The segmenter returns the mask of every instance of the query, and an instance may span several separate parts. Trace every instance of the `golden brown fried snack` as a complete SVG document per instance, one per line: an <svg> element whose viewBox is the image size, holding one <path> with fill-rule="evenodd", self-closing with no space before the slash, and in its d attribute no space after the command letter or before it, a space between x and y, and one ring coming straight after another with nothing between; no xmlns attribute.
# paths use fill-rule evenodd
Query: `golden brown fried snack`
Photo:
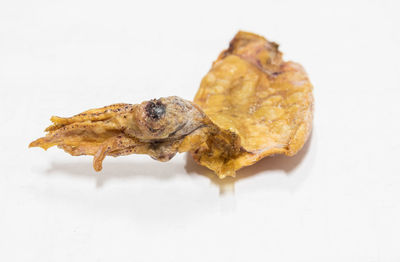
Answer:
<svg viewBox="0 0 400 262"><path fill-rule="evenodd" d="M113 156L119 156L133 154L147 154L158 161L168 161L178 152L186 152L192 147L197 147L206 140L210 132L214 130L213 125L200 109L190 102L178 97L169 97L144 102L136 105L126 104L117 104L98 109L89 110L69 118L51 117L53 124L47 128L47 135L32 142L29 147L41 147L46 150L55 145L74 156L83 155L94 155L93 167L99 172L102 168L102 162L106 155Z"/></svg>
<svg viewBox="0 0 400 262"><path fill-rule="evenodd" d="M229 48L221 53L209 72L203 79L194 100L215 125L219 127L225 134L230 133L230 142L226 142L226 136L212 136L196 150L191 153L196 161L214 171L221 177L234 176L236 170L244 166L252 165L263 157L274 154L294 155L300 150L308 138L312 127L313 105L312 86L302 66L293 62L284 62L276 43L270 42L260 36L245 32L239 32L231 42Z"/></svg>
<svg viewBox="0 0 400 262"><path fill-rule="evenodd" d="M147 154L158 161L168 161L178 152L190 151L196 161L212 170L221 178L235 175L235 171L244 166L253 164L260 159L271 154L285 154L291 156L298 152L307 140L311 129L313 100L312 87L302 67L294 62L284 62L276 44L254 34L243 32L239 32L231 42L229 48L221 53L219 57L203 80L193 103L177 97L170 97L147 101L137 105L125 104L118 104L98 109L89 110L70 118L51 117L53 125L47 128L48 135L31 143L29 147L41 147L45 149L56 145L72 155L93 155L95 171L101 170L102 162L106 155L117 156L132 154Z"/></svg>

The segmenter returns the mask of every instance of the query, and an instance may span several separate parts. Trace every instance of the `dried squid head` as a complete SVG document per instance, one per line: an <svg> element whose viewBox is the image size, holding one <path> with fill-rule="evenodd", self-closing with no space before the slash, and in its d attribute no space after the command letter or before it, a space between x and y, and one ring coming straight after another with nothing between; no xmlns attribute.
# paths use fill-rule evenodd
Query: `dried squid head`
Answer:
<svg viewBox="0 0 400 262"><path fill-rule="evenodd" d="M301 149L307 140L312 129L313 109L312 86L305 71L300 64L283 60L277 44L257 35L240 31L231 42L229 48L222 52L202 81L193 103L177 97L170 97L147 101L137 105L125 104L117 104L103 108L90 110L69 118L51 117L53 125L47 128L48 135L31 143L32 147L38 146L45 149L56 145L72 155L94 155L94 169L99 171L105 155L116 156L132 154L147 154L156 160L168 161L178 152L190 151L196 161L212 170L221 178L235 175L236 170L252 164L267 156L277 154L294 155Z"/></svg>
<svg viewBox="0 0 400 262"><path fill-rule="evenodd" d="M202 111L195 105L189 101L176 97L168 97L146 101L137 105L127 104L116 104L102 108L89 110L69 118L55 117L50 118L53 124L46 129L47 135L32 142L29 147L40 147L46 150L53 146L57 146L73 156L84 155L94 155L94 169L99 172L102 168L102 162L106 156L119 156L133 154L147 154L158 161L168 161L178 152L188 151L199 146L215 128Z"/></svg>

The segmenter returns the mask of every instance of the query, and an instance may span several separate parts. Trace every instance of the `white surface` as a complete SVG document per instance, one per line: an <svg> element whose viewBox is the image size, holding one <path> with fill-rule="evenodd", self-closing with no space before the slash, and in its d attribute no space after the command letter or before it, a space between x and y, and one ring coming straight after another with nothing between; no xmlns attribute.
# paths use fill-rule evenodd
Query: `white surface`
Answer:
<svg viewBox="0 0 400 262"><path fill-rule="evenodd" d="M400 261L400 142L399 138L400 92L400 25L398 1L334 1L330 3L293 1L242 1L155 2L145 1L0 1L0 146L1 171L0 180L0 261L303 261L358 261L367 262ZM238 29L253 31L279 43L286 59L300 62L307 70L314 86L316 103L314 129L311 141L301 153L293 158L279 157L264 160L239 172L237 179L217 180L204 168L196 166L184 153L167 163L158 163L145 156L131 156L105 160L103 173L97 174L93 171L90 157L72 157L55 148L48 151L27 148L28 142L42 135L51 115L69 116L87 109L119 102L136 103L155 97L174 95L192 99L200 82L221 50L225 48Z"/></svg>

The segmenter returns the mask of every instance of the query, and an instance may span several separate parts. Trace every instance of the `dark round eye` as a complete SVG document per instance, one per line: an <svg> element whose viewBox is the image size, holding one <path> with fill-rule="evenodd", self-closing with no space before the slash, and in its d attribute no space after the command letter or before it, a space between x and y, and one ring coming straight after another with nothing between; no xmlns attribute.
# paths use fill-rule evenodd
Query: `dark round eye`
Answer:
<svg viewBox="0 0 400 262"><path fill-rule="evenodd" d="M154 120L158 120L165 114L166 108L164 104L163 104L159 101L154 99L154 100L149 101L145 108L147 116L151 119Z"/></svg>

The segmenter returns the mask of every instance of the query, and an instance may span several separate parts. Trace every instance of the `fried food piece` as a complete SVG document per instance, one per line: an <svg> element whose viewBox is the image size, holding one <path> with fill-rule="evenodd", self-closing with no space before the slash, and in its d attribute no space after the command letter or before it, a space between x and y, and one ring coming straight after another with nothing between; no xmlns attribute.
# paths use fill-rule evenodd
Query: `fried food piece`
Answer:
<svg viewBox="0 0 400 262"><path fill-rule="evenodd" d="M229 139L225 136L212 136L197 149L191 152L194 158L198 163L209 168L217 173L219 177L234 176L235 171L245 166L251 165L264 157L275 154L294 155L301 149L308 138L312 127L313 105L312 86L302 66L293 62L284 62L277 44L257 35L245 32L239 32L231 42L229 48L221 53L209 72L203 79L194 100L215 125L219 127L224 134L230 133Z"/></svg>
<svg viewBox="0 0 400 262"><path fill-rule="evenodd" d="M94 155L93 167L99 172L102 168L102 162L105 156L119 156L133 154L147 154L158 161L168 161L178 152L184 152L189 151L191 147L197 147L206 140L210 132L214 130L213 125L200 109L192 103L178 97L169 97L144 102L136 105L126 104L117 104L98 109L89 110L69 118L51 117L53 124L46 129L47 135L32 142L28 147L40 147L46 150L55 145L74 156L85 155Z"/></svg>
<svg viewBox="0 0 400 262"><path fill-rule="evenodd" d="M147 154L158 161L168 161L178 152L190 152L196 161L212 170L221 178L235 175L235 171L245 166L253 164L263 157L274 154L294 155L300 150L306 141L311 130L313 102L312 87L303 68L298 64L291 62L284 62L276 44L254 34L240 31L231 42L228 49L222 52L202 81L193 103L178 97L170 97L147 101L137 105L125 104L117 104L102 108L89 110L69 118L51 117L53 124L47 128L48 135L31 143L29 147L41 147L45 149L56 145L72 155L94 155L93 167L100 172L105 156L118 156L132 154Z"/></svg>

